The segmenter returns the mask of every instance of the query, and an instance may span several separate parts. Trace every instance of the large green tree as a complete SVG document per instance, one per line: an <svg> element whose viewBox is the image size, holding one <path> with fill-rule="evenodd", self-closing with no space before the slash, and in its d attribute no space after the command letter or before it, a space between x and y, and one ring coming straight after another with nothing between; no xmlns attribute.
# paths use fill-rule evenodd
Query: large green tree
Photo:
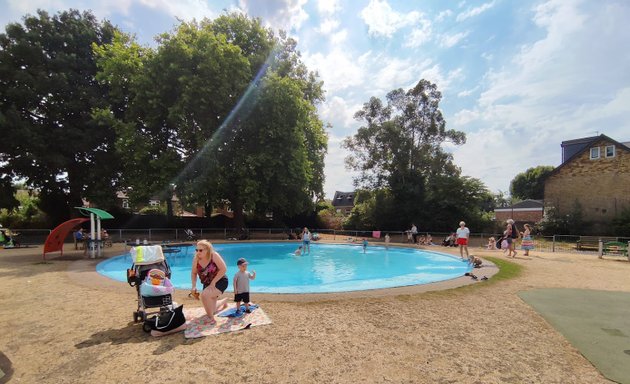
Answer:
<svg viewBox="0 0 630 384"><path fill-rule="evenodd" d="M109 110L99 110L99 119L115 127L120 136L117 147L123 159L124 184L130 187L132 195L139 199L162 192L168 195L176 188L178 196L187 204L203 204L208 207L228 202L235 214L236 225L244 226L244 211L273 212L283 217L301 212L311 205L314 197L322 195L323 173L323 160L326 149L326 136L314 106L322 99L321 85L299 60L294 41L281 34L277 37L258 20L235 14L226 14L212 21L181 23L173 32L161 35L155 51L139 47L129 36L119 35L112 44L95 48L102 71L98 78L111 89L110 93L117 96Z"/></svg>
<svg viewBox="0 0 630 384"><path fill-rule="evenodd" d="M90 13L71 10L51 16L43 11L24 17L22 23L9 23L0 37L0 125L2 132L0 143L0 172L5 190L7 177L23 179L27 185L38 190L40 206L55 223L72 215L71 207L81 205L84 197L94 202L112 201L112 185L116 184L118 163L114 148L115 133L112 127L100 124L92 118L92 111L106 104L106 89L95 81L97 69L91 43L104 44L111 42L115 29L108 21L100 22Z"/></svg>
<svg viewBox="0 0 630 384"><path fill-rule="evenodd" d="M526 170L525 172L517 174L511 182L510 185L510 192L512 196L522 200L529 199L544 199L544 184L547 177L555 168L552 166L537 166Z"/></svg>
<svg viewBox="0 0 630 384"><path fill-rule="evenodd" d="M447 228L461 219L469 216L471 206L481 206L482 202L491 198L483 183L475 179L461 178L459 168L454 165L451 154L443 150L442 145L447 141L459 146L465 142L465 133L448 129L439 107L441 95L435 84L421 79L416 86L409 90L396 89L386 95L387 104L373 96L354 117L364 123L354 136L346 139L343 144L351 153L346 160L347 167L360 172L354 183L362 189L378 191L373 198L365 199L372 206L386 206L395 212L395 219L386 214L369 214L375 218L380 218L379 227L389 229L395 225L400 229L414 222L422 227Z"/></svg>

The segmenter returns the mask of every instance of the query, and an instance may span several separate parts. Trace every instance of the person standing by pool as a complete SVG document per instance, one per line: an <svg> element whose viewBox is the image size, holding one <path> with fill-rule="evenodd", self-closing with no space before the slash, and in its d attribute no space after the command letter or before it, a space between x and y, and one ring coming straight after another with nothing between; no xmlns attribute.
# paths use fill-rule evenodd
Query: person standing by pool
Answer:
<svg viewBox="0 0 630 384"><path fill-rule="evenodd" d="M509 219L505 222L507 223L506 228L506 235L508 243L508 256L513 258L517 255L516 248L516 243L518 238L520 238L520 234L517 228L513 219Z"/></svg>
<svg viewBox="0 0 630 384"><path fill-rule="evenodd" d="M303 253L309 253L310 255L310 245L311 235L307 227L304 227L303 231L301 235L302 239L303 251Z"/></svg>
<svg viewBox="0 0 630 384"><path fill-rule="evenodd" d="M250 313L249 303L250 299L249 293L250 289L249 280L254 280L256 276L255 270L250 273L247 269L248 263L244 257L237 260L237 266L239 270L234 276L233 282L234 288L234 299L236 306L236 314L241 314L240 307L242 301L244 304L246 313Z"/></svg>
<svg viewBox="0 0 630 384"><path fill-rule="evenodd" d="M366 253L367 245L368 247L368 242L367 238L364 237L363 240L363 253Z"/></svg>
<svg viewBox="0 0 630 384"><path fill-rule="evenodd" d="M200 297L207 315L210 319L210 324L215 324L214 315L227 307L227 298L219 300L218 299L228 287L228 278L226 277L227 267L224 260L219 253L214 250L212 244L207 240L202 240L197 242L195 255L192 263L191 278L192 284L191 295L196 297L198 295L196 285L198 276L204 287Z"/></svg>
<svg viewBox="0 0 630 384"><path fill-rule="evenodd" d="M468 241L470 233L469 229L465 225L465 221L460 221L459 226L456 232L456 242L459 247L461 260L465 260L463 255L465 251L466 254L466 259L470 259L468 248Z"/></svg>
<svg viewBox="0 0 630 384"><path fill-rule="evenodd" d="M390 237L388 233L386 233L385 236L385 245L386 249L389 249L390 239Z"/></svg>
<svg viewBox="0 0 630 384"><path fill-rule="evenodd" d="M413 222L410 231L413 240L413 244L415 244L417 243L417 239L418 231L416 226Z"/></svg>
<svg viewBox="0 0 630 384"><path fill-rule="evenodd" d="M533 249L534 249L534 245L533 240L531 236L531 228L528 223L523 225L525 229L523 233L521 245L521 249L524 250L524 254L525 256L529 256L529 251Z"/></svg>

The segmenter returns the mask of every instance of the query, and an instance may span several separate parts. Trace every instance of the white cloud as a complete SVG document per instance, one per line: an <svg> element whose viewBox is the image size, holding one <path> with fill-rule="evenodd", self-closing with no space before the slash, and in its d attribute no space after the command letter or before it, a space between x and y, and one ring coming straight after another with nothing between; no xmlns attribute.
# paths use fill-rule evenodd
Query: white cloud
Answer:
<svg viewBox="0 0 630 384"><path fill-rule="evenodd" d="M341 10L340 0L317 0L317 5L318 11L320 14L327 15L331 15L336 13Z"/></svg>
<svg viewBox="0 0 630 384"><path fill-rule="evenodd" d="M429 41L431 37L432 33L431 26L431 22L427 19L422 18L419 22L419 26L413 28L410 34L407 38L403 46L411 48L416 48Z"/></svg>
<svg viewBox="0 0 630 384"><path fill-rule="evenodd" d="M457 95L458 98L465 97L469 96L475 92L479 89L479 86L477 86L471 89L460 91Z"/></svg>
<svg viewBox="0 0 630 384"><path fill-rule="evenodd" d="M239 0L239 7L249 15L256 17L260 17L265 23L275 29L281 29L286 31L299 30L302 25L309 17L304 8L308 0L267 0L263 1L247 0Z"/></svg>
<svg viewBox="0 0 630 384"><path fill-rule="evenodd" d="M26 14L35 14L37 9L42 9L47 11L51 14L72 8L82 10L86 10L90 9L100 18L106 17L113 12L127 15L133 0L103 0L98 2L94 2L89 0L30 0L26 1L22 0L6 0L6 6L2 7L3 13L19 15L11 21L21 21L20 18Z"/></svg>
<svg viewBox="0 0 630 384"><path fill-rule="evenodd" d="M335 136L329 133L328 148L328 152L325 159L325 171L326 179L324 185L324 192L327 198L333 198L335 190L344 191L350 191L354 190L353 179L357 174L357 172L345 169L345 159L349 152L341 147L341 144L346 137Z"/></svg>
<svg viewBox="0 0 630 384"><path fill-rule="evenodd" d="M618 48L630 41L630 31L625 25L630 16L630 8L623 1L598 4L568 0L551 0L534 8L533 21L547 32L543 37L523 47L504 68L488 71L482 83L486 86L475 108L459 111L451 120L455 128L467 132L468 140L465 146L453 149L456 162L462 166L464 173L481 179L493 190L507 190L512 177L530 167L541 165L558 165L561 158L560 145L562 141L603 133L619 141L630 140L630 115L626 112L630 101L630 78L627 73L630 63L630 58L625 51Z"/></svg>
<svg viewBox="0 0 630 384"><path fill-rule="evenodd" d="M338 96L334 96L329 98L318 108L320 116L324 122L332 125L336 132L353 132L357 128L359 124L354 118L354 113L363 107L362 106L361 102L353 102L348 99Z"/></svg>
<svg viewBox="0 0 630 384"><path fill-rule="evenodd" d="M348 32L347 29L343 29L330 35L330 40L333 45L339 45L346 41L348 36Z"/></svg>
<svg viewBox="0 0 630 384"><path fill-rule="evenodd" d="M336 48L326 54L318 53L310 54L307 52L303 54L303 58L306 65L310 68L317 70L324 83L326 90L334 92L353 87L359 86L365 81L365 63L370 53L365 54L357 58L347 51L339 48Z"/></svg>
<svg viewBox="0 0 630 384"><path fill-rule="evenodd" d="M441 46L446 48L450 48L456 45L463 39L469 35L469 32L461 32L451 35L442 35L440 40L440 44Z"/></svg>
<svg viewBox="0 0 630 384"><path fill-rule="evenodd" d="M360 15L368 27L369 34L373 36L382 36L390 38L398 30L402 28L413 24L422 18L421 12L413 11L405 14L394 11L386 0L370 0L368 6L361 11Z"/></svg>
<svg viewBox="0 0 630 384"><path fill-rule="evenodd" d="M456 21L462 21L467 19L478 15L495 6L496 0L490 1L492 2L482 4L481 6L473 8L470 8L466 11L458 14L456 18Z"/></svg>
<svg viewBox="0 0 630 384"><path fill-rule="evenodd" d="M324 18L321 23L319 29L320 32L324 34L329 34L334 31L339 27L340 23L341 22L337 19L333 18Z"/></svg>
<svg viewBox="0 0 630 384"><path fill-rule="evenodd" d="M450 89L453 82L458 81L463 79L463 72L462 68L457 68L452 70L445 74L443 74L440 65L436 64L422 71L418 80L422 78L428 80L437 85L438 89L443 93L444 93Z"/></svg>
<svg viewBox="0 0 630 384"><path fill-rule="evenodd" d="M435 21L437 22L441 22L447 18L451 17L453 14L453 12L449 9L442 11L436 16Z"/></svg>
<svg viewBox="0 0 630 384"><path fill-rule="evenodd" d="M206 17L211 19L217 15L210 9L207 2L199 0L182 0L175 2L167 0L139 0L141 4L151 8L159 10L169 15L175 16L187 20L191 20L193 19L200 20Z"/></svg>

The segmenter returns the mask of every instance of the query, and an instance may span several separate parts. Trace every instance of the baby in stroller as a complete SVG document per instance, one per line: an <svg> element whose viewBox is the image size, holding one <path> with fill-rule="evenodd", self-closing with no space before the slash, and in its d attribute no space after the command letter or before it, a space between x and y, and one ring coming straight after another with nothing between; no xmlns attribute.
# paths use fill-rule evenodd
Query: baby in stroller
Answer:
<svg viewBox="0 0 630 384"><path fill-rule="evenodd" d="M160 245L154 246L139 246L131 248L130 252L132 259L132 264L131 268L127 270L127 278L129 285L136 288L137 294L137 310L133 312L133 316L134 322L145 321L142 329L146 332L150 332L156 328L152 326L151 321L155 322L157 327L157 321L152 320L169 317L176 312L172 299L172 295L174 288L170 281L171 271ZM149 314L147 310L151 308L159 308L158 312L152 312L157 315L155 318L147 320ZM170 327L162 332L171 331ZM177 308L177 312L181 313L181 308Z"/></svg>

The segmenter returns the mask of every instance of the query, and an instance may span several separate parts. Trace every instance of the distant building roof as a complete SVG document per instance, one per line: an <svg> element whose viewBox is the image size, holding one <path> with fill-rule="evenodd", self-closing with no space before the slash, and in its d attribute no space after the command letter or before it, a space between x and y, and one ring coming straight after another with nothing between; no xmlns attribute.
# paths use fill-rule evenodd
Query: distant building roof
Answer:
<svg viewBox="0 0 630 384"><path fill-rule="evenodd" d="M515 211L538 210L542 210L544 206L543 202L544 201L540 200L527 199L520 202L516 203L511 206L499 208L495 208L495 212L508 211Z"/></svg>
<svg viewBox="0 0 630 384"><path fill-rule="evenodd" d="M356 194L354 191L350 192L348 192L336 191L332 201L332 205L335 207L353 207L354 205L354 199Z"/></svg>
<svg viewBox="0 0 630 384"><path fill-rule="evenodd" d="M630 150L629 142L619 142L603 134L598 135L600 136L595 136L576 139L564 141L561 143L562 153L562 164L566 163L569 160L586 150L594 143L600 140L605 140L619 145L621 149L626 150L626 151Z"/></svg>

